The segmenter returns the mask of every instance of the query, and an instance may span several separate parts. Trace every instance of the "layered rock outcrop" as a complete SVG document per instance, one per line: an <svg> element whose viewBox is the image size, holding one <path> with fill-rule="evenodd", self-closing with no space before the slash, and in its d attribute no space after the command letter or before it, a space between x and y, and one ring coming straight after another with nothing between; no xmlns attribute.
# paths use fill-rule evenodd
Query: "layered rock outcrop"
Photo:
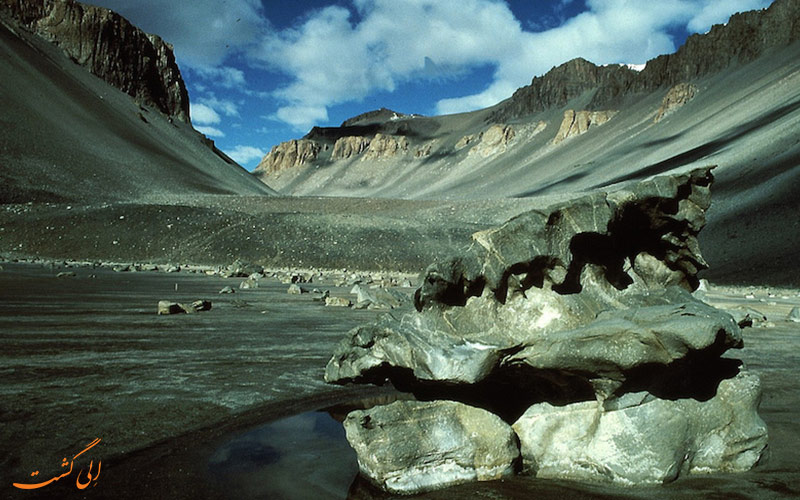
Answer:
<svg viewBox="0 0 800 500"><path fill-rule="evenodd" d="M658 123L664 118L675 111L680 108L693 99L698 92L698 86L688 83L680 83L671 87L663 99L660 107L654 119L654 123Z"/></svg>
<svg viewBox="0 0 800 500"><path fill-rule="evenodd" d="M254 173L272 173L281 171L286 169L305 165L317 159L318 155L322 148L322 145L314 141L304 139L287 141L274 146L271 150L261 161L254 171Z"/></svg>
<svg viewBox="0 0 800 500"><path fill-rule="evenodd" d="M342 159L347 159L360 154L368 148L371 140L367 137L359 136L347 136L338 139L334 144L331 156L331 160Z"/></svg>
<svg viewBox="0 0 800 500"><path fill-rule="evenodd" d="M468 151L470 155L477 155L485 158L486 157L505 151L509 144L515 138L515 130L511 126L503 124L494 124L480 134L480 142Z"/></svg>
<svg viewBox="0 0 800 500"><path fill-rule="evenodd" d="M522 442L523 467L527 474L561 478L609 480L621 484L646 484L674 479L679 473L746 470L756 464L766 446L766 428L757 414L760 391L756 376L741 370L739 361L720 357L728 349L742 347L741 331L732 316L695 299L689 292L698 287L697 272L706 266L696 242L710 201L711 170L703 169L675 176L659 177L606 192L596 192L515 217L500 227L474 234L472 244L463 254L429 267L414 300L418 311L399 318L385 316L372 325L356 328L340 343L325 370L327 382L384 383L385 379L425 400L453 400L494 413L512 426ZM374 430L392 440L413 440L409 433L388 421ZM453 476L443 473L414 491L450 484ZM395 461L394 447L384 447L373 460ZM428 455L407 459L409 472L427 463ZM361 437L350 441L357 450L374 435L362 429ZM378 485L383 480L362 464L362 472Z"/></svg>
<svg viewBox="0 0 800 500"><path fill-rule="evenodd" d="M173 53L172 47L157 36L145 33L118 14L104 8L87 5L71 0L3 0L0 4L5 12L34 33L57 46L71 59L108 83L131 96L143 104L151 106L184 122L189 122L189 103L188 94Z"/></svg>
<svg viewBox="0 0 800 500"><path fill-rule="evenodd" d="M403 136L386 135L379 133L373 137L369 144L369 148L367 149L362 158L363 160L392 158L407 153L409 148L409 143L407 138Z"/></svg>
<svg viewBox="0 0 800 500"><path fill-rule="evenodd" d="M602 125L609 121L618 112L613 110L597 111L577 111L569 109L565 111L563 119L559 129L553 141L554 145L560 143L568 138L584 134L592 127Z"/></svg>

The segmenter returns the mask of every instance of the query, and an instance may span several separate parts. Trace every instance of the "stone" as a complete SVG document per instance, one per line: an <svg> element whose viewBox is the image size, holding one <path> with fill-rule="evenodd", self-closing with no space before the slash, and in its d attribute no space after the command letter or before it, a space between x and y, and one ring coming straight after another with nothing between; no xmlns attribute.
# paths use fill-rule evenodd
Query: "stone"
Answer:
<svg viewBox="0 0 800 500"><path fill-rule="evenodd" d="M750 327L756 327L767 323L767 316L755 309L748 307L738 307L726 310L734 319L741 328Z"/></svg>
<svg viewBox="0 0 800 500"><path fill-rule="evenodd" d="M255 174L264 173L266 174L280 172L285 170L304 166L316 160L322 148L321 144L315 141L306 139L300 139L298 140L292 140L275 145L270 151L260 162L253 172Z"/></svg>
<svg viewBox="0 0 800 500"><path fill-rule="evenodd" d="M157 314L160 315L183 314L187 312L185 308L181 304L173 302L167 301L159 301L158 304Z"/></svg>
<svg viewBox="0 0 800 500"><path fill-rule="evenodd" d="M329 296L325 298L325 305L335 307L350 307L352 304L350 300L346 298L342 297L335 297Z"/></svg>
<svg viewBox="0 0 800 500"><path fill-rule="evenodd" d="M347 439L356 452L361 473L381 488L392 493L409 494L419 493L467 482L493 480L512 475L519 456L518 440L510 426L498 417L484 410L451 401L420 402L414 401L397 401L388 405L350 412L344 422Z"/></svg>
<svg viewBox="0 0 800 500"><path fill-rule="evenodd" d="M198 312L211 310L212 306L211 301L205 300L197 300L193 301L187 310L187 312Z"/></svg>
<svg viewBox="0 0 800 500"><path fill-rule="evenodd" d="M607 193L592 193L580 198L517 216L499 227L473 234L473 243L465 254L430 265L414 298L418 312L398 319L389 317L351 331L337 348L325 371L327 381L344 383L355 379L378 380L409 369L418 380L473 384L489 376L511 348L519 350L543 336L588 326L605 310L631 309L634 316L639 305L689 304L693 311L714 310L673 287L692 290L698 285L697 271L705 267L696 239L704 220L702 211L709 206L710 171L700 170L675 177L659 177ZM736 324L713 314L717 322L725 325L727 336L734 340ZM634 266L641 255L648 255L647 265Z"/></svg>
<svg viewBox="0 0 800 500"><path fill-rule="evenodd" d="M793 322L797 322L800 323L800 308L798 307L793 307L790 312L788 316L788 320Z"/></svg>
<svg viewBox="0 0 800 500"><path fill-rule="evenodd" d="M230 294L235 293L235 289L230 286L226 286L220 290L219 293L220 294Z"/></svg>
<svg viewBox="0 0 800 500"><path fill-rule="evenodd" d="M653 121L657 123L683 106L694 98L699 91L697 86L693 84L683 82L671 87L663 99L662 103Z"/></svg>
<svg viewBox="0 0 800 500"><path fill-rule="evenodd" d="M342 159L347 159L360 154L369 148L370 140L368 137L358 136L344 136L335 141L331 155L331 160Z"/></svg>
<svg viewBox="0 0 800 500"><path fill-rule="evenodd" d="M180 303L162 300L158 302L158 306L157 315L163 315L180 314L207 311L212 308L212 303L207 300L197 300L188 305Z"/></svg>
<svg viewBox="0 0 800 500"><path fill-rule="evenodd" d="M553 144L558 144L569 138L584 134L591 128L597 126L602 125L610 120L618 112L614 110L598 111L576 111L569 109L564 112L564 116L560 127L553 141Z"/></svg>
<svg viewBox="0 0 800 500"><path fill-rule="evenodd" d="M746 470L758 462L766 448L767 430L757 414L760 391L758 377L740 369L741 362L721 355L743 345L740 327L731 315L693 297L701 284L697 272L707 267L696 241L710 203L711 170L706 168L669 176L656 177L590 193L524 213L495 228L477 232L462 253L429 266L414 297L415 312L382 315L374 323L352 329L337 346L325 370L326 382L391 384L429 402L457 401L489 412L514 425L523 440L523 455L528 473L543 477L602 480L631 485L665 482L685 473ZM367 461L392 463L395 447L405 446L406 434L398 432L378 449L357 451ZM368 465L362 468L384 490L391 486ZM400 477L413 477L418 467L409 461ZM365 299L374 290L358 286L351 291Z"/></svg>
<svg viewBox="0 0 800 500"><path fill-rule="evenodd" d="M485 158L489 156L504 152L515 137L515 129L509 125L501 124L493 124L486 130L480 134L478 143L468 151L470 155L477 155Z"/></svg>
<svg viewBox="0 0 800 500"><path fill-rule="evenodd" d="M293 283L288 287L287 292L288 294L299 295L301 294L308 293L308 290L303 287L302 287L297 284Z"/></svg>
<svg viewBox="0 0 800 500"><path fill-rule="evenodd" d="M382 287L371 288L361 284L355 284L349 293L356 295L356 303L359 308L382 309L391 309L399 307L404 303L404 296L399 292Z"/></svg>
<svg viewBox="0 0 800 500"><path fill-rule="evenodd" d="M131 265L129 264L124 264L122 265L118 265L113 267L112 270L115 272L129 272L133 269Z"/></svg>
<svg viewBox="0 0 800 500"><path fill-rule="evenodd" d="M405 136L400 136L386 135L378 132L371 141L368 148L362 157L362 160L369 160L393 158L400 155L405 154L408 150L409 145L408 140Z"/></svg>
<svg viewBox="0 0 800 500"><path fill-rule="evenodd" d="M243 290L248 289L254 289L259 288L259 284L258 280L253 280L255 279L248 278L248 279L241 282L239 286L239 288Z"/></svg>
<svg viewBox="0 0 800 500"><path fill-rule="evenodd" d="M684 473L737 472L749 470L759 461L767 445L766 426L757 413L761 392L758 376L741 371L735 377L721 381L714 397L704 402L692 398L660 399L646 392L629 393L619 398L603 402L589 401L560 406L542 403L531 406L512 426L520 439L524 473L538 477L590 481L606 481L623 485L660 484L674 479Z"/></svg>
<svg viewBox="0 0 800 500"><path fill-rule="evenodd" d="M75 277L76 275L76 273L71 271L67 272L60 272L55 276L58 278L62 278Z"/></svg>

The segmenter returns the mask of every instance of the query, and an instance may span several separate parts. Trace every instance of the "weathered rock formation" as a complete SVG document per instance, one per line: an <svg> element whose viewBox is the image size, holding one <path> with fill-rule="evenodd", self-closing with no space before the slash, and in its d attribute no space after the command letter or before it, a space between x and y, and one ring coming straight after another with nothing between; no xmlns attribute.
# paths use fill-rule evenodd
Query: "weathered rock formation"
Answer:
<svg viewBox="0 0 800 500"><path fill-rule="evenodd" d="M335 142L331 155L331 160L342 159L347 159L360 154L368 148L370 143L370 139L362 136L347 136L339 139Z"/></svg>
<svg viewBox="0 0 800 500"><path fill-rule="evenodd" d="M378 133L369 143L369 147L362 157L362 160L379 159L393 158L408 152L409 144L408 139L403 136L395 136Z"/></svg>
<svg viewBox="0 0 800 500"><path fill-rule="evenodd" d="M613 110L599 111L575 111L570 109L564 112L564 117L553 143L557 144L564 141L565 139L586 133L590 128L601 125L609 121L617 112Z"/></svg>
<svg viewBox="0 0 800 500"><path fill-rule="evenodd" d="M697 85L688 83L680 83L670 88L662 101L662 103L654 119L654 123L658 123L665 117L683 106L694 98L698 91Z"/></svg>
<svg viewBox="0 0 800 500"><path fill-rule="evenodd" d="M761 394L760 381L756 375L741 372L732 378L721 380L712 398L703 401L692 398L660 399L647 392L632 392L611 401L589 401L560 406L543 403L532 405L513 426L521 442L521 452L529 474L544 478L563 478L579 480L608 481L624 485L639 484L659 484L673 480L683 473L744 472L758 462L767 443L766 426L756 413Z"/></svg>
<svg viewBox="0 0 800 500"><path fill-rule="evenodd" d="M486 157L505 151L509 144L515 138L515 131L511 126L502 124L494 124L480 134L480 142L468 151L470 155L478 155L485 158Z"/></svg>
<svg viewBox="0 0 800 500"><path fill-rule="evenodd" d="M719 358L727 349L743 347L740 328L730 315L699 301L689 293L698 287L697 272L706 267L696 242L710 201L711 170L702 169L676 176L658 177L605 192L596 192L517 216L499 227L474 234L472 245L461 255L429 267L414 300L419 313L383 317L374 324L353 329L338 346L324 373L328 382L382 383L386 380L425 399L459 401L494 413L513 426L522 441L523 466L528 474L551 477L605 479L628 485L667 481L684 472L745 470L756 464L766 445L766 428L756 413L760 392L756 377L740 370L740 361ZM388 421L373 432L414 439ZM378 439L364 428L352 446L362 451L363 440ZM417 454L407 470L416 470L427 458ZM372 460L395 460L393 447ZM363 472L379 485L382 479L362 465ZM562 453L561 437L570 444L570 453ZM420 490L450 483L420 485Z"/></svg>
<svg viewBox="0 0 800 500"><path fill-rule="evenodd" d="M145 33L118 14L104 8L87 5L71 0L2 0L1 7L21 24L39 36L59 47L68 57L94 74L144 104L155 107L162 112L185 122L189 122L189 103L188 94L173 53L172 47L157 36Z"/></svg>
<svg viewBox="0 0 800 500"><path fill-rule="evenodd" d="M514 474L519 452L517 437L509 425L488 411L451 401L418 402L414 401L398 401L388 405L375 407L368 410L350 412L344 423L347 439L357 451L360 470L380 488L395 493L410 493L467 482L493 480Z"/></svg>
<svg viewBox="0 0 800 500"><path fill-rule="evenodd" d="M776 0L768 9L734 14L726 25L715 25L708 33L691 35L676 53L657 57L649 61L640 73L622 65L597 66L583 59L575 59L554 68L542 76L533 78L530 85L519 89L487 119L491 122L504 122L555 107L562 107L569 101L589 91L595 91L588 108L600 109L614 103L618 98L635 93L646 93L720 71L733 63L744 63L754 60L771 47L786 46L800 38L800 2L796 0Z"/></svg>
<svg viewBox="0 0 800 500"><path fill-rule="evenodd" d="M304 139L292 140L278 144L264 157L254 171L256 173L262 172L267 173L278 172L285 169L301 166L311 162L316 159L322 147L320 144L315 141Z"/></svg>

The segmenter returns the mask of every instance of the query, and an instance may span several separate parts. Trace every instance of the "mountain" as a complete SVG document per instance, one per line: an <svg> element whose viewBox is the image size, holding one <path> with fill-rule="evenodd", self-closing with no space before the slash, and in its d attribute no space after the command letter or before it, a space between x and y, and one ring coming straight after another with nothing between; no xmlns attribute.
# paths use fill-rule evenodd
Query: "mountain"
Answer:
<svg viewBox="0 0 800 500"><path fill-rule="evenodd" d="M114 12L68 0L1 0L0 7L0 93L3 97L0 118L4 132L0 137L0 202L136 200L155 197L217 193L240 194L275 194L271 189L256 180L190 126L188 95L170 47L158 37L145 33Z"/></svg>
<svg viewBox="0 0 800 500"><path fill-rule="evenodd" d="M624 181L707 165L716 165L713 203L707 227L701 235L704 251L712 265L710 276L719 280L747 281L800 282L796 264L800 254L800 192L800 0L777 0L768 9L733 15L727 25L717 25L704 35L692 35L676 53L656 57L640 73L622 65L600 66L579 58L557 67L515 92L510 98L490 108L463 114L429 117L407 116L356 126L315 128L301 139L274 147L253 173L283 194L419 199L492 199L571 194ZM304 154L291 155L292 148Z"/></svg>

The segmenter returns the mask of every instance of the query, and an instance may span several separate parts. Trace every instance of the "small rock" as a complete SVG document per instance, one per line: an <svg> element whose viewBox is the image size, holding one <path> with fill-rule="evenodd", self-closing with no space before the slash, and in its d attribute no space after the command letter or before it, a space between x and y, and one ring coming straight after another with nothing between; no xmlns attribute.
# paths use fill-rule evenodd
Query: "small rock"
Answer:
<svg viewBox="0 0 800 500"><path fill-rule="evenodd" d="M294 294L298 295L306 293L308 293L308 290L296 284L292 284L288 287L287 292L289 294Z"/></svg>
<svg viewBox="0 0 800 500"><path fill-rule="evenodd" d="M351 307L351 302L349 299L341 297L327 297L325 300L325 305L335 307Z"/></svg>
<svg viewBox="0 0 800 500"><path fill-rule="evenodd" d="M205 300L197 300L193 302L190 307L192 311L197 312L206 311L211 310L212 306L211 301ZM190 310L186 312L191 312Z"/></svg>
<svg viewBox="0 0 800 500"><path fill-rule="evenodd" d="M219 293L220 294L230 294L235 293L235 289L230 286L226 286L220 290Z"/></svg>
<svg viewBox="0 0 800 500"><path fill-rule="evenodd" d="M247 280L241 282L239 286L240 289L255 289L259 287L259 284L257 280L253 280L248 278Z"/></svg>
<svg viewBox="0 0 800 500"><path fill-rule="evenodd" d="M123 264L125 265L120 265L113 267L113 271L116 272L129 272L132 270L132 266L128 264Z"/></svg>
<svg viewBox="0 0 800 500"><path fill-rule="evenodd" d="M187 312L182 305L174 302L166 301L159 301L157 314L161 315L182 314Z"/></svg>
<svg viewBox="0 0 800 500"><path fill-rule="evenodd" d="M314 296L313 299L315 301L321 302L326 300L330 295L330 291L326 290L322 292L317 291Z"/></svg>
<svg viewBox="0 0 800 500"><path fill-rule="evenodd" d="M56 275L57 279L58 278L75 277L77 273L69 271L71 272L61 272Z"/></svg>
<svg viewBox="0 0 800 500"><path fill-rule="evenodd" d="M796 322L800 323L800 307L793 307L788 316L789 321Z"/></svg>
<svg viewBox="0 0 800 500"><path fill-rule="evenodd" d="M169 273L181 272L181 267L176 265L169 265L164 268L164 272Z"/></svg>

